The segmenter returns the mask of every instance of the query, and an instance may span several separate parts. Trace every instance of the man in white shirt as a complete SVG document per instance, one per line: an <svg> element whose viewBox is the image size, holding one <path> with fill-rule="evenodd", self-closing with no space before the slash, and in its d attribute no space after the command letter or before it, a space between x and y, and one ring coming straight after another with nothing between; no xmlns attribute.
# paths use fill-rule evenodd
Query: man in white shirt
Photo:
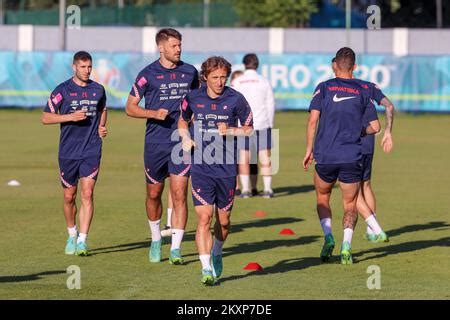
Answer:
<svg viewBox="0 0 450 320"><path fill-rule="evenodd" d="M240 150L239 172L242 190L241 197L246 198L257 194L256 186L257 184L257 172L250 172L250 162L255 163L256 153L258 154L260 167L260 172L263 177L264 188L263 198L273 198L273 192L271 187L272 171L270 156L272 140L271 137L271 131L274 122L275 104L273 90L268 80L256 72L259 64L258 57L252 53L244 56L243 61L245 68L244 74L236 79L233 84L234 89L242 93L249 103L253 113L253 117L255 133L250 137L246 137L245 147ZM250 192L250 173L251 175L252 192ZM252 161L249 160L252 155Z"/></svg>

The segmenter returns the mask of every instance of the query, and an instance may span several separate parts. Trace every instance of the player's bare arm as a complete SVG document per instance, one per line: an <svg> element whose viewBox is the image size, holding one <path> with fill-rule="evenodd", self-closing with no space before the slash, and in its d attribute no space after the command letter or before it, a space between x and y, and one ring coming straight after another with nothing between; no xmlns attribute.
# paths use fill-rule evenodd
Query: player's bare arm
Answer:
<svg viewBox="0 0 450 320"><path fill-rule="evenodd" d="M86 111L82 110L78 110L74 112L69 114L60 114L47 112L43 112L42 114L41 121L44 125L51 124L56 124L68 122L76 122L84 120L87 118L86 113Z"/></svg>
<svg viewBox="0 0 450 320"><path fill-rule="evenodd" d="M98 132L99 136L102 138L106 137L106 136L108 132L106 127L107 117L107 110L105 106L102 111L99 123Z"/></svg>
<svg viewBox="0 0 450 320"><path fill-rule="evenodd" d="M303 165L304 170L307 171L309 166L312 164L313 158L313 144L316 130L318 122L320 115L320 111L316 110L311 110L310 114L309 115L307 126L306 139L306 150L304 158L302 163Z"/></svg>
<svg viewBox="0 0 450 320"><path fill-rule="evenodd" d="M365 133L368 135L372 134L376 134L376 133L380 132L381 128L381 126L379 120L374 120L369 123L369 124L366 128Z"/></svg>
<svg viewBox="0 0 450 320"><path fill-rule="evenodd" d="M138 118L147 118L145 119L152 118L158 120L165 120L166 117L168 113L168 109L161 108L157 110L150 110L142 108L139 105L140 99L131 95L129 95L126 105L126 114L131 117Z"/></svg>
<svg viewBox="0 0 450 320"><path fill-rule="evenodd" d="M384 97L380 102L380 104L384 106L386 111L386 118L385 131L381 142L381 146L383 147L384 152L388 153L393 149L392 131L394 115L394 110L395 110L394 106L390 100L386 97Z"/></svg>
<svg viewBox="0 0 450 320"><path fill-rule="evenodd" d="M218 123L217 122L219 133L220 135L225 136L223 135L242 136L249 136L253 134L253 126L232 127L228 127L227 123L222 122Z"/></svg>
<svg viewBox="0 0 450 320"><path fill-rule="evenodd" d="M191 138L188 127L189 127L189 122L188 122L181 117L180 118L178 122L178 128L179 134L182 139L182 146L183 150L187 152L191 150L192 148L196 146L195 143Z"/></svg>

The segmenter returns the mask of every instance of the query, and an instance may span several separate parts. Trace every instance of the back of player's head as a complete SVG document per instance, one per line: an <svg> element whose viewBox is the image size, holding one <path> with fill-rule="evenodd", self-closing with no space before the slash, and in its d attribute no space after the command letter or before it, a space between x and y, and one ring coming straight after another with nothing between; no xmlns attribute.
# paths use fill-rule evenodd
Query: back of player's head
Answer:
<svg viewBox="0 0 450 320"><path fill-rule="evenodd" d="M170 37L172 37L180 41L182 40L182 36L181 33L176 30L172 28L165 28L160 30L159 30L155 38L156 44L158 44L163 41L167 41Z"/></svg>
<svg viewBox="0 0 450 320"><path fill-rule="evenodd" d="M339 70L348 71L352 70L355 64L356 56L355 58L355 53L351 48L347 47L343 47L337 51L335 58L335 61Z"/></svg>
<svg viewBox="0 0 450 320"><path fill-rule="evenodd" d="M212 56L202 63L201 70L201 78L206 79L209 74L214 71L218 69L222 68L226 69L227 73L227 77L229 77L231 73L231 65L225 58L218 56Z"/></svg>
<svg viewBox="0 0 450 320"><path fill-rule="evenodd" d="M246 69L252 69L256 70L258 68L259 64L259 60L256 54L252 53L248 54L246 54L243 58L243 64L244 64Z"/></svg>
<svg viewBox="0 0 450 320"><path fill-rule="evenodd" d="M245 73L241 70L237 70L233 72L232 73L230 79L230 80L232 83L235 79L244 74Z"/></svg>
<svg viewBox="0 0 450 320"><path fill-rule="evenodd" d="M88 52L84 51L79 51L75 53L73 57L73 64L74 64L78 61L91 61L92 63L92 57Z"/></svg>

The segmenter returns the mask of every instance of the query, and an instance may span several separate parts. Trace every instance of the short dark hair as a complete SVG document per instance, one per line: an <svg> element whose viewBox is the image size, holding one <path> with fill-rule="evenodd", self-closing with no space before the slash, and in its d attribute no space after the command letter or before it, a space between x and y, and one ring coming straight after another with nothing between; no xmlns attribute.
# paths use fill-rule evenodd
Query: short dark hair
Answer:
<svg viewBox="0 0 450 320"><path fill-rule="evenodd" d="M243 64L244 64L246 69L257 69L259 65L259 60L256 54L252 53L248 54L246 54L243 58Z"/></svg>
<svg viewBox="0 0 450 320"><path fill-rule="evenodd" d="M162 41L166 41L171 37L172 37L180 41L182 40L182 36L181 33L176 30L172 28L165 28L160 30L159 30L155 38L156 43L158 44Z"/></svg>
<svg viewBox="0 0 450 320"><path fill-rule="evenodd" d="M351 48L347 47L343 47L337 51L335 58L335 63L336 61L337 65L340 70L351 70L355 64L356 56L355 58L355 53Z"/></svg>
<svg viewBox="0 0 450 320"><path fill-rule="evenodd" d="M331 61L332 63L336 62L336 57L333 57Z"/></svg>
<svg viewBox="0 0 450 320"><path fill-rule="evenodd" d="M201 78L206 79L209 74L213 71L220 68L225 68L227 71L227 77L229 77L231 73L231 65L225 58L218 56L212 56L202 63L201 70Z"/></svg>
<svg viewBox="0 0 450 320"><path fill-rule="evenodd" d="M75 62L78 61L86 61L88 60L92 62L92 57L88 52L84 51L79 51L75 53L73 57L73 64L77 63Z"/></svg>

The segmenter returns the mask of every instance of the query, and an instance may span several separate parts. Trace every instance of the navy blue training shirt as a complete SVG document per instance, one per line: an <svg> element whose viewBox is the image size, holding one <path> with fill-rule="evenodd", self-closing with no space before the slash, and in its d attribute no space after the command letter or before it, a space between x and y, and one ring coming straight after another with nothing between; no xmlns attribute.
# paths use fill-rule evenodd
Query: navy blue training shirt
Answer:
<svg viewBox="0 0 450 320"><path fill-rule="evenodd" d="M191 173L196 173L214 177L231 177L237 175L237 141L236 137L230 136L225 137L218 134L218 123L222 122L227 123L228 127L238 127L238 119L242 125L249 126L253 126L253 117L251 109L248 103L242 94L231 88L226 86L221 96L214 99L210 98L207 93L207 87L203 85L200 89L194 90L187 95L182 102L181 111L182 116L185 121L193 121L190 126L191 139L195 140L197 146L193 153ZM222 151L222 155L217 153Z"/></svg>
<svg viewBox="0 0 450 320"><path fill-rule="evenodd" d="M61 130L59 148L59 158L66 159L83 159L101 155L102 141L98 133L98 129L101 113L106 107L106 96L104 87L95 81L89 80L87 86L83 87L76 84L72 78L56 86L47 102L44 112L63 114L68 114L73 113L78 110L86 110L87 119L76 122L70 122L60 123Z"/></svg>
<svg viewBox="0 0 450 320"><path fill-rule="evenodd" d="M361 133L363 126L363 114L368 111L367 118L369 122L378 119L376 110L367 93L363 91L358 81L353 79L334 78L319 84L314 93L313 98L310 104L309 111L314 110L320 111L320 117L314 145L314 157L317 164L333 164L352 163L361 160L362 155L361 150Z"/></svg>
<svg viewBox="0 0 450 320"><path fill-rule="evenodd" d="M357 79L360 83L363 89L364 89L371 99L375 101L379 106L381 101L385 96L381 90L375 83L369 82ZM362 154L366 155L367 154L374 154L375 139L375 135L368 135L362 138ZM363 124L366 128L369 122L368 116L365 114L363 118Z"/></svg>
<svg viewBox="0 0 450 320"><path fill-rule="evenodd" d="M198 73L195 67L189 64L180 61L176 67L172 69L163 68L158 59L144 68L138 75L135 82L132 87L130 94L140 99L145 97L145 109L156 110L163 108L168 110L168 115L164 121L153 119L147 119L146 128L145 143L174 143L171 139L172 132L177 129L177 124L180 114L179 109L180 103L185 95L193 89L198 88Z"/></svg>

